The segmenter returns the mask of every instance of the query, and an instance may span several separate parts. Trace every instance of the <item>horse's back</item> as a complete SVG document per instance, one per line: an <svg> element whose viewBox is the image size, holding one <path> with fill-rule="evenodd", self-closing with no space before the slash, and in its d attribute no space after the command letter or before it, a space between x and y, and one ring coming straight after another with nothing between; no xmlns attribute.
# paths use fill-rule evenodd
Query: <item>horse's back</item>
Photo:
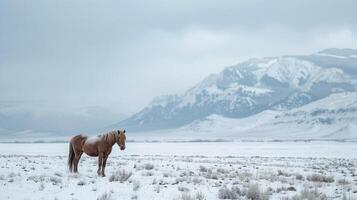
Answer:
<svg viewBox="0 0 357 200"><path fill-rule="evenodd" d="M101 138L97 136L92 136L94 137L88 137L85 142L86 145L97 145L101 140Z"/></svg>
<svg viewBox="0 0 357 200"><path fill-rule="evenodd" d="M90 137L85 140L87 141L84 141L83 149L86 154L90 156L98 156L98 148L100 144L101 140L101 138L97 136L93 136L95 137Z"/></svg>
<svg viewBox="0 0 357 200"><path fill-rule="evenodd" d="M70 140L70 145L71 143L72 147L78 151L82 151L83 147L84 144L87 139L87 136L81 134L73 136Z"/></svg>
<svg viewBox="0 0 357 200"><path fill-rule="evenodd" d="M88 137L82 134L77 135L73 136L70 140L70 142L73 142L71 143L78 141L83 141L87 140Z"/></svg>

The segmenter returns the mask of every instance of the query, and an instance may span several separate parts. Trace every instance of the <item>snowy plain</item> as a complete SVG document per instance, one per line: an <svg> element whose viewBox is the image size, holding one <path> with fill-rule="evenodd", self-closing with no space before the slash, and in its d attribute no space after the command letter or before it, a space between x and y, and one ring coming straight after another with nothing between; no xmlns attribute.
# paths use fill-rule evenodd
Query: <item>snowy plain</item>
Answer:
<svg viewBox="0 0 357 200"><path fill-rule="evenodd" d="M117 146L113 146L113 151L108 160L106 171L107 177L100 177L96 176L97 164L97 159L84 155L80 161L79 174L68 173L67 166L68 143L0 143L0 199L185 199L293 199L357 199L357 176L356 172L357 158L357 143L351 142L338 142L316 141L312 142L210 142L194 143L190 142L180 143L128 143L126 151L120 151Z"/></svg>

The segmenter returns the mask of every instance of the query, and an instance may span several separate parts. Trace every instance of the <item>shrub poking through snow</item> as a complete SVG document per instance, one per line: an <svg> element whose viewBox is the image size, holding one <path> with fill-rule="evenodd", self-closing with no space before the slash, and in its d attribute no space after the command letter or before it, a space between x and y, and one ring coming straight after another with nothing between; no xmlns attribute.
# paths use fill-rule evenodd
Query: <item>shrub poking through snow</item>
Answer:
<svg viewBox="0 0 357 200"><path fill-rule="evenodd" d="M86 182L82 180L81 180L76 184L79 186L87 185L86 184Z"/></svg>
<svg viewBox="0 0 357 200"><path fill-rule="evenodd" d="M189 190L189 188L181 186L178 186L178 190L182 192L188 192Z"/></svg>
<svg viewBox="0 0 357 200"><path fill-rule="evenodd" d="M247 198L253 200L268 200L269 198L268 194L265 193L261 191L258 184L252 184L254 185L250 185L246 193Z"/></svg>
<svg viewBox="0 0 357 200"><path fill-rule="evenodd" d="M196 200L195 196L193 196L187 192L183 192L181 195L181 198L179 199L184 200Z"/></svg>
<svg viewBox="0 0 357 200"><path fill-rule="evenodd" d="M160 185L158 184L154 187L154 191L157 193L160 193L161 189L160 190Z"/></svg>
<svg viewBox="0 0 357 200"><path fill-rule="evenodd" d="M17 175L13 172L12 171L9 175L8 173L8 178L12 178L16 176Z"/></svg>
<svg viewBox="0 0 357 200"><path fill-rule="evenodd" d="M230 189L225 186L223 188L219 189L218 194L218 198L221 199L237 199L241 196L243 195L243 194L239 188L235 186L234 186Z"/></svg>
<svg viewBox="0 0 357 200"><path fill-rule="evenodd" d="M140 188L140 182L136 180L135 180L131 183L133 183L133 191L135 192L139 190Z"/></svg>
<svg viewBox="0 0 357 200"><path fill-rule="evenodd" d="M290 174L279 169L278 172L278 176L283 176L288 177L292 174Z"/></svg>
<svg viewBox="0 0 357 200"><path fill-rule="evenodd" d="M309 176L308 175L307 180L314 182L321 182L330 183L334 182L334 178L332 176L328 176L317 174L313 174Z"/></svg>
<svg viewBox="0 0 357 200"><path fill-rule="evenodd" d="M49 179L52 183L53 185L57 185L61 183L62 183L62 179L54 176L50 177Z"/></svg>
<svg viewBox="0 0 357 200"><path fill-rule="evenodd" d="M200 168L200 172L207 172L208 171L207 167L201 165Z"/></svg>
<svg viewBox="0 0 357 200"><path fill-rule="evenodd" d="M111 182L118 181L122 183L126 181L131 177L132 173L133 172L128 172L125 170L120 170L115 172L110 175L109 180Z"/></svg>
<svg viewBox="0 0 357 200"><path fill-rule="evenodd" d="M199 190L196 194L196 199L199 200L205 200L206 198L204 194L200 191Z"/></svg>
<svg viewBox="0 0 357 200"><path fill-rule="evenodd" d="M339 185L347 185L351 183L346 179L339 179L338 182Z"/></svg>
<svg viewBox="0 0 357 200"><path fill-rule="evenodd" d="M219 179L218 174L219 173L212 171L210 168L206 173L204 177L208 179L213 179L218 180Z"/></svg>
<svg viewBox="0 0 357 200"><path fill-rule="evenodd" d="M194 177L193 179L192 177L192 184L193 182L196 186L196 184L200 184L202 181L203 180L198 177Z"/></svg>
<svg viewBox="0 0 357 200"><path fill-rule="evenodd" d="M97 197L97 200L112 200L111 195L111 193L106 192L101 195Z"/></svg>
<svg viewBox="0 0 357 200"><path fill-rule="evenodd" d="M163 177L167 178L171 176L173 176L168 172L164 172L163 175Z"/></svg>
<svg viewBox="0 0 357 200"><path fill-rule="evenodd" d="M60 172L55 172L54 174L55 176L62 177L64 175Z"/></svg>
<svg viewBox="0 0 357 200"><path fill-rule="evenodd" d="M279 193L283 191L296 191L296 188L292 186L288 186L290 187L285 188L287 187L280 187L276 189L276 192Z"/></svg>
<svg viewBox="0 0 357 200"><path fill-rule="evenodd" d="M42 191L46 188L45 187L44 183L41 183L39 187L39 190Z"/></svg>
<svg viewBox="0 0 357 200"><path fill-rule="evenodd" d="M300 192L301 193L292 197L293 200L311 200L309 199L314 200L323 200L327 199L327 196L323 194L320 194L318 190L317 189L313 190L309 190L306 188L305 188Z"/></svg>
<svg viewBox="0 0 357 200"><path fill-rule="evenodd" d="M147 172L143 172L142 175L145 176L152 176L155 174L151 171L145 171Z"/></svg>
<svg viewBox="0 0 357 200"><path fill-rule="evenodd" d="M304 180L304 179L303 175L299 174L295 174L295 178L298 180Z"/></svg>
<svg viewBox="0 0 357 200"><path fill-rule="evenodd" d="M144 169L149 170L150 170L154 169L154 165L150 163L146 163L144 166Z"/></svg>
<svg viewBox="0 0 357 200"><path fill-rule="evenodd" d="M30 181L34 181L35 183L45 181L46 180L46 176L44 175L39 175L41 176L33 175L35 176L30 176L25 180Z"/></svg>

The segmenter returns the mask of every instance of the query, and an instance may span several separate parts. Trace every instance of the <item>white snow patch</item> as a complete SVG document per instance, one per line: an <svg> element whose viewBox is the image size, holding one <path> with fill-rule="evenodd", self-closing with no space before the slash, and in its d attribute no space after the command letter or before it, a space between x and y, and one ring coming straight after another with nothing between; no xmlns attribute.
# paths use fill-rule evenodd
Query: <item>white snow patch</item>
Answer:
<svg viewBox="0 0 357 200"><path fill-rule="evenodd" d="M317 53L315 54L314 55L318 56L331 57L336 58L345 59L348 57L335 55L331 54L321 53Z"/></svg>
<svg viewBox="0 0 357 200"><path fill-rule="evenodd" d="M100 138L99 136L92 136L94 137L89 137L85 142L85 143L90 144L97 144L95 143L99 142Z"/></svg>
<svg viewBox="0 0 357 200"><path fill-rule="evenodd" d="M105 195L109 199L182 199L183 195L194 198L198 194L206 200L217 199L221 189L235 187L242 191L264 192L268 191L269 199L275 200L291 198L302 193L312 195L324 195L340 199L345 192L351 200L357 198L355 180L357 150L354 143L320 142L243 142L239 143L231 142L229 143L131 143L126 146L128 150L119 152L115 147L109 158L106 170L108 177L97 177L97 158L83 155L79 164L79 174L73 174L68 172L66 164L67 158L68 144L6 144L0 146L0 182L1 188L0 199L81 199L96 200ZM124 172L132 175L125 181L111 182L109 177L115 173L117 177L119 172ZM311 179L312 175L323 180L326 176L326 181L317 182ZM249 190L253 184L257 184L258 190ZM243 199L248 199L245 192L240 194ZM149 170L146 166L152 166Z"/></svg>

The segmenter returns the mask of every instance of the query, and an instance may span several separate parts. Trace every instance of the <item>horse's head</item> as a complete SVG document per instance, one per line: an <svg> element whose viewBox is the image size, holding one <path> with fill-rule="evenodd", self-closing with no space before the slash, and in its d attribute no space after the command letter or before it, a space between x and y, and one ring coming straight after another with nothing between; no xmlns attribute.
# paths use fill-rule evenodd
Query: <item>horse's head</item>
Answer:
<svg viewBox="0 0 357 200"><path fill-rule="evenodd" d="M118 133L117 141L116 141L121 150L124 150L125 148L126 137L125 132L127 131L123 130L124 131L119 130L117 131Z"/></svg>

